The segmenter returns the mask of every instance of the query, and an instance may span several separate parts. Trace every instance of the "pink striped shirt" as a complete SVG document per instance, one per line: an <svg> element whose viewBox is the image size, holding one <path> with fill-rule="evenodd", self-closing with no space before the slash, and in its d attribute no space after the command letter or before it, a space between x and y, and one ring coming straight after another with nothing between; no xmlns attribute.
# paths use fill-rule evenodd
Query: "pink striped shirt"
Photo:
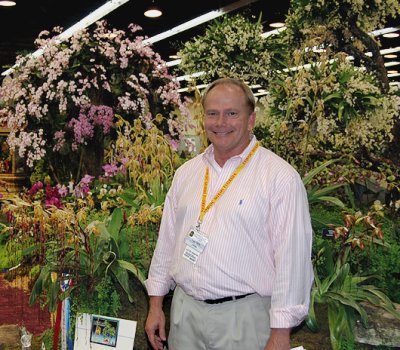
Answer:
<svg viewBox="0 0 400 350"><path fill-rule="evenodd" d="M157 245L153 256L148 278L145 283L149 295L161 296L166 294L178 284L186 293L199 300L212 299L255 292L263 296L272 296L270 315L271 328L290 328L299 324L307 316L313 277L311 259L312 231L306 192L299 175L286 161L261 146L223 194L206 214L201 225L201 231L208 237L208 244L198 258L197 263L193 264L182 257L185 247L185 238L191 227L196 225L200 212L205 171L207 165L211 171L206 203L207 205L255 145L256 140L254 136L243 153L228 160L222 168L214 161L212 144L205 152L182 165L176 172L173 182L166 199Z"/></svg>

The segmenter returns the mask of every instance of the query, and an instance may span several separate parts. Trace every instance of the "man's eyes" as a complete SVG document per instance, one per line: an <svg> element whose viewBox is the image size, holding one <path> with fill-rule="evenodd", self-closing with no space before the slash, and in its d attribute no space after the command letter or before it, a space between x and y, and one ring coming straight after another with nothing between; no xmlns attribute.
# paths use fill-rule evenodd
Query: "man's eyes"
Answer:
<svg viewBox="0 0 400 350"><path fill-rule="evenodd" d="M217 117L218 115L218 113L214 112L208 112L206 113L207 117L212 117L210 118L214 117Z"/></svg>
<svg viewBox="0 0 400 350"><path fill-rule="evenodd" d="M237 118L239 115L239 113L235 111L229 111L224 113L224 116L228 118ZM206 116L209 118L216 118L218 117L220 113L212 111L210 111L206 113Z"/></svg>
<svg viewBox="0 0 400 350"><path fill-rule="evenodd" d="M239 114L237 112L231 111L227 113L227 117L234 118L236 118Z"/></svg>

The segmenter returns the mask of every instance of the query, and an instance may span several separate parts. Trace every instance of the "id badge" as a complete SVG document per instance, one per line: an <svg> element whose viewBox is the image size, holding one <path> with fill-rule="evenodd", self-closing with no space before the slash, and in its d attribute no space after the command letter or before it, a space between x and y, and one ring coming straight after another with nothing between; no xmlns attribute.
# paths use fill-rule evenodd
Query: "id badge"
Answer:
<svg viewBox="0 0 400 350"><path fill-rule="evenodd" d="M185 239L186 246L183 255L184 258L188 260L192 263L195 264L197 261L198 257L204 250L208 242L208 238L203 234L199 231L193 228L189 231L189 232Z"/></svg>

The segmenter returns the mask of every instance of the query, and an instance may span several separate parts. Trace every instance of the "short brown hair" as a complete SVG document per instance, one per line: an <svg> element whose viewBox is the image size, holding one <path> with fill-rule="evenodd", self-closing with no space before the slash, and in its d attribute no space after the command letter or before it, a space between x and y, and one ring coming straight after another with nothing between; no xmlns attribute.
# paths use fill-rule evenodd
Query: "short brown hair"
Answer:
<svg viewBox="0 0 400 350"><path fill-rule="evenodd" d="M201 102L204 109L204 107L205 101L208 94L212 89L219 85L233 85L237 86L242 89L244 93L246 98L246 102L249 108L251 114L253 111L254 113L256 101L255 103L255 98L251 89L242 81L238 79L232 78L220 78L210 83L204 92L202 96Z"/></svg>

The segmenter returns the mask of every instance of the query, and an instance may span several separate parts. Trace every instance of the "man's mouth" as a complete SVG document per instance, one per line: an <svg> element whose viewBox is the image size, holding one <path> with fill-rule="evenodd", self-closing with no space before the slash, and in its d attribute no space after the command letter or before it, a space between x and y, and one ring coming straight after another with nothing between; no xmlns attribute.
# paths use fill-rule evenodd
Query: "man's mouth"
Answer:
<svg viewBox="0 0 400 350"><path fill-rule="evenodd" d="M214 131L213 130L214 134L221 136L227 135L232 132L230 131L223 131L225 132L218 131Z"/></svg>

